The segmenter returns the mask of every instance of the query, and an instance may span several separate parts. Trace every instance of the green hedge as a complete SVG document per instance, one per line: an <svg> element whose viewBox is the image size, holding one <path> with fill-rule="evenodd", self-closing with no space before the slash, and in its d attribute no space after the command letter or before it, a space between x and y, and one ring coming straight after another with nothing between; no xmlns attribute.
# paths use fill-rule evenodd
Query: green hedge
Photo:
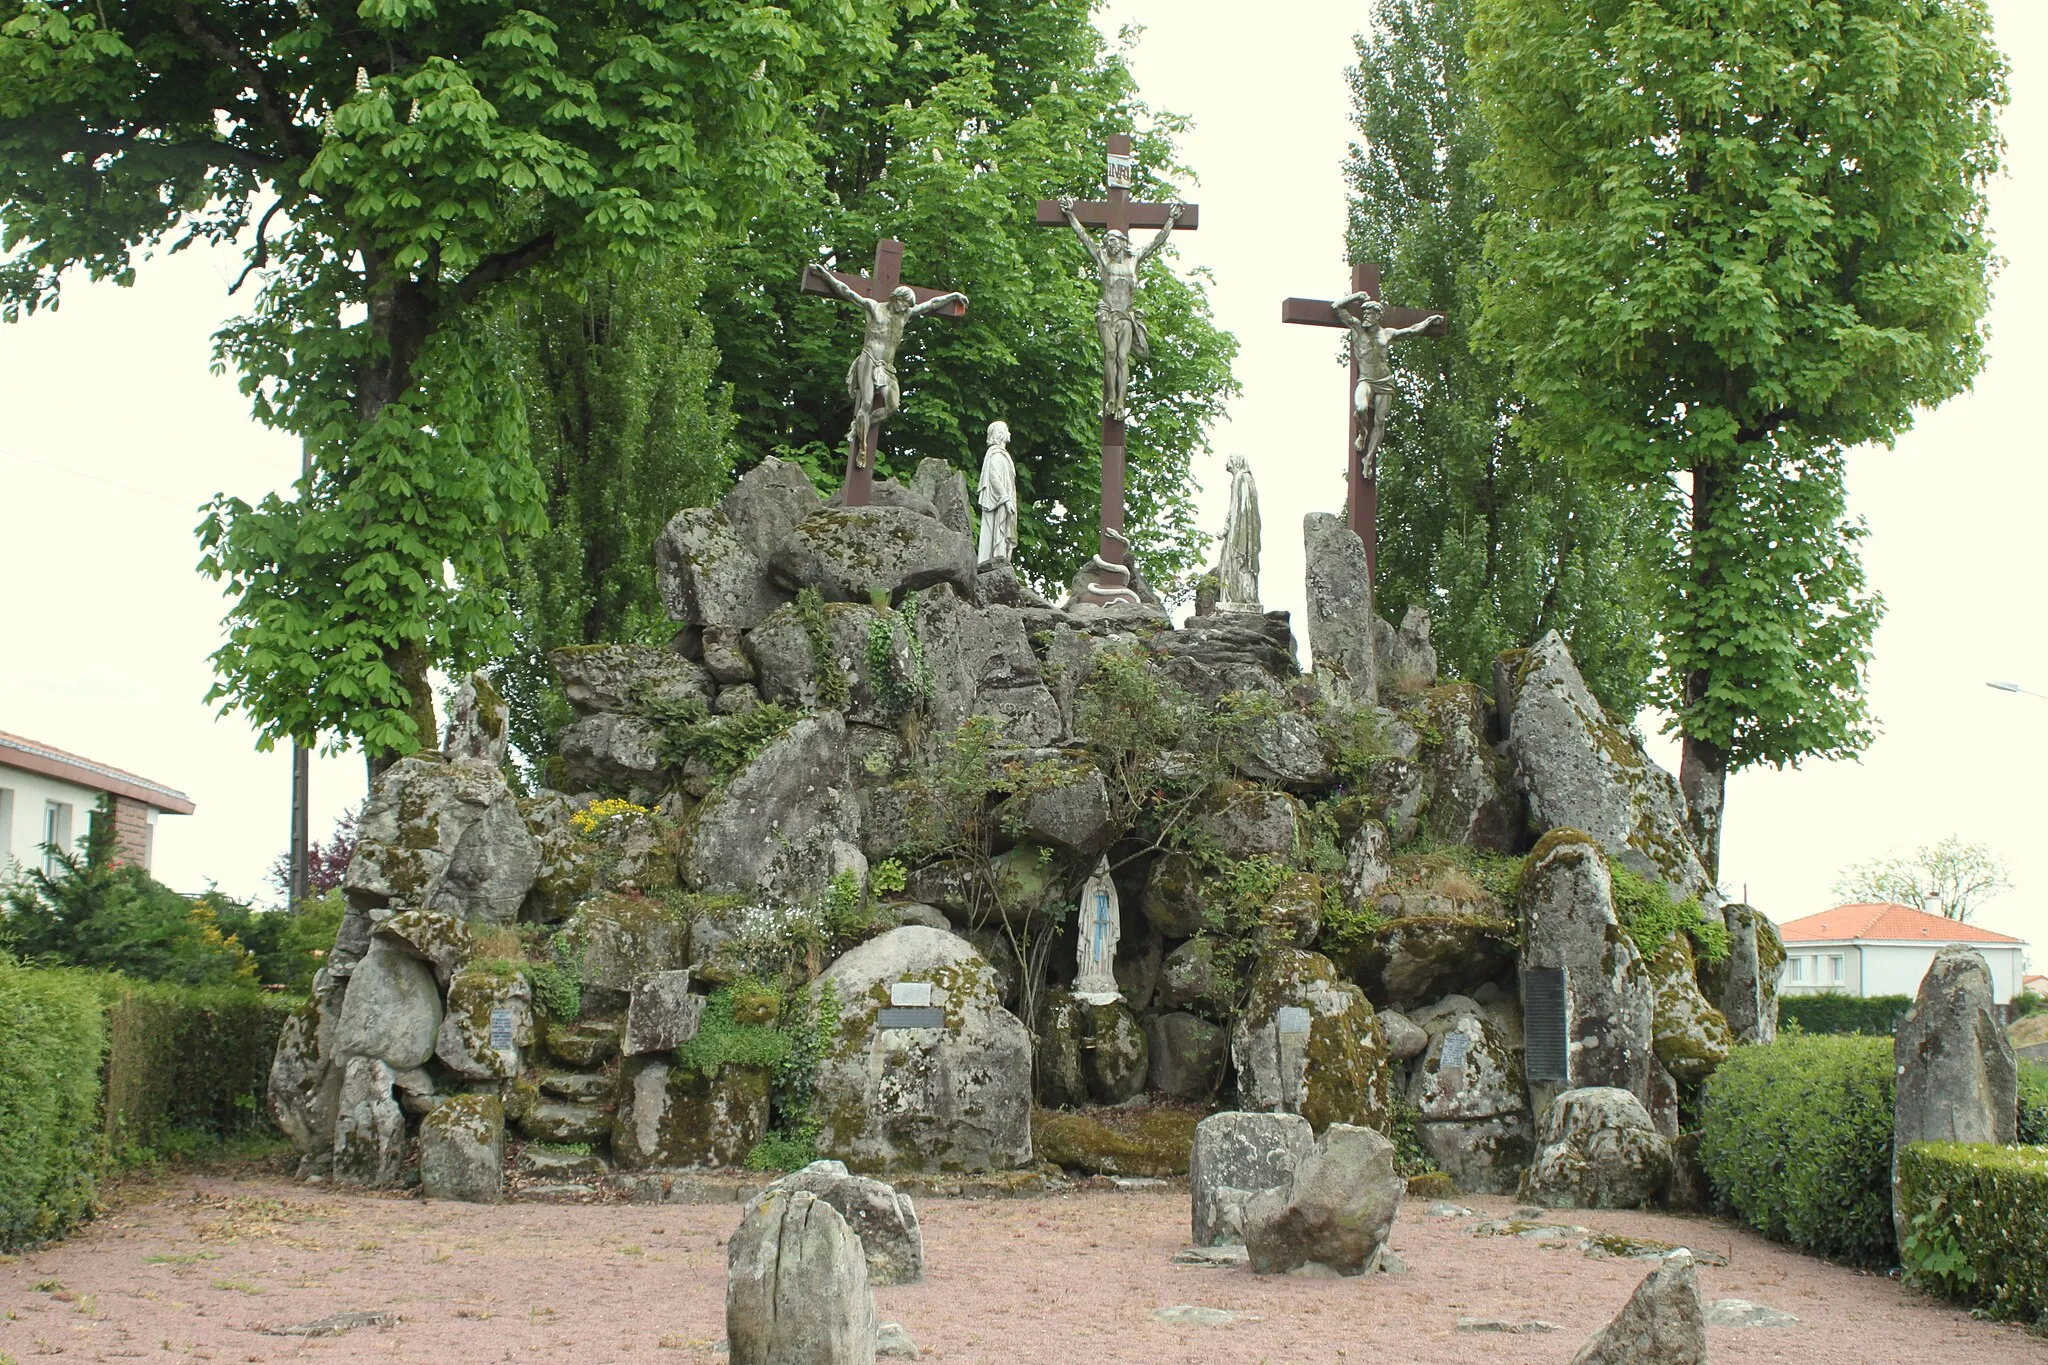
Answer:
<svg viewBox="0 0 2048 1365"><path fill-rule="evenodd" d="M1899 1021L1912 1008L1913 996L1889 995L1864 998L1835 993L1782 996L1779 1003L1780 1029L1796 1024L1806 1034L1893 1036Z"/></svg>
<svg viewBox="0 0 2048 1365"><path fill-rule="evenodd" d="M2022 1145L2048 1145L2048 1066L2023 1060L2018 1063L2018 1094L2017 1141Z"/></svg>
<svg viewBox="0 0 2048 1365"><path fill-rule="evenodd" d="M2048 1323L2048 1148L1914 1142L1900 1154L1900 1208L1908 1232L1900 1256L1913 1282L1971 1303L1998 1317Z"/></svg>
<svg viewBox="0 0 2048 1365"><path fill-rule="evenodd" d="M1787 1036L1768 1046L1739 1048L1707 1083L1702 1110L1701 1158L1719 1204L1768 1237L1823 1256L1869 1264L1890 1264L1895 1249L1890 1202L1890 1171L1894 1109L1893 1045L1890 1038Z"/></svg>
<svg viewBox="0 0 2048 1365"><path fill-rule="evenodd" d="M108 986L107 1029L109 1038L103 1109L105 1130L117 1161L149 1160L175 1145L274 1131L264 1103L269 1068L283 1024L299 1000L232 987L186 987L112 979Z"/></svg>
<svg viewBox="0 0 2048 1365"><path fill-rule="evenodd" d="M0 1251L60 1235L91 1210L103 1149L98 1119L100 1066L106 1043L101 976L83 971L28 969L0 953Z"/></svg>

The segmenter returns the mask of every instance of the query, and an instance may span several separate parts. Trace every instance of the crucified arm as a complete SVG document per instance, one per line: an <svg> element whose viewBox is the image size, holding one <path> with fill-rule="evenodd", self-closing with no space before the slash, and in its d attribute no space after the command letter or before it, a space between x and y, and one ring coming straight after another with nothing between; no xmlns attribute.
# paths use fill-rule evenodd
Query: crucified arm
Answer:
<svg viewBox="0 0 2048 1365"><path fill-rule="evenodd" d="M1387 337L1388 342L1405 337L1427 333L1441 321L1443 316L1434 314L1408 327L1388 330Z"/></svg>
<svg viewBox="0 0 2048 1365"><path fill-rule="evenodd" d="M835 272L824 266L814 267L831 290L841 299L859 306L866 312L874 312L875 304L843 281Z"/></svg>
<svg viewBox="0 0 2048 1365"><path fill-rule="evenodd" d="M1169 207L1166 220L1153 239L1140 254L1137 264L1141 266L1162 250L1167 243L1185 209L1185 205L1177 202Z"/></svg>
<svg viewBox="0 0 2048 1365"><path fill-rule="evenodd" d="M919 317L947 308L956 302L964 309L968 302L967 296L958 292L949 292L915 305L907 315L912 318Z"/></svg>
<svg viewBox="0 0 2048 1365"><path fill-rule="evenodd" d="M1071 197L1062 197L1057 201L1070 227L1096 264L1101 268L1104 259L1100 248L1079 220L1075 212L1075 200Z"/></svg>

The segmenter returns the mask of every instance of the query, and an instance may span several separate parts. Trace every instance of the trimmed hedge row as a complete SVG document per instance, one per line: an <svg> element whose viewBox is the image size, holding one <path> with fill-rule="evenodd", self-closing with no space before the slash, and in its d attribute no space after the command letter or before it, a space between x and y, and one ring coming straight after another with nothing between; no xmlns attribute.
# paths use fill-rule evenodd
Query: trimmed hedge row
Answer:
<svg viewBox="0 0 2048 1365"><path fill-rule="evenodd" d="M1893 1036L1898 1023L1913 1006L1913 997L1906 995L1875 996L1866 998L1833 993L1782 996L1779 1003L1780 1028L1795 1024L1806 1034Z"/></svg>
<svg viewBox="0 0 2048 1365"><path fill-rule="evenodd" d="M90 1211L105 1150L99 1123L100 1067L106 1044L102 977L86 971L28 969L0 954L0 1251L60 1235Z"/></svg>
<svg viewBox="0 0 2048 1365"><path fill-rule="evenodd" d="M1900 1154L1900 1204L1907 1233L1900 1257L1914 1283L1976 1305L1995 1317L2048 1322L2048 1148L1914 1142Z"/></svg>
<svg viewBox="0 0 2048 1365"><path fill-rule="evenodd" d="M1890 1179L1895 1087L1892 1039L1867 1037L1783 1036L1770 1046L1740 1048L1707 1082L1703 1103L1700 1156L1718 1203L1766 1236L1826 1257L1875 1265L1891 1264L1894 1250Z"/></svg>
<svg viewBox="0 0 2048 1365"><path fill-rule="evenodd" d="M135 983L113 978L106 1017L109 1040L103 1108L105 1130L116 1160L146 1160L163 1154L169 1139L217 1140L273 1129L264 1104L268 1073L281 1029L298 1000L229 987L180 987L159 983Z"/></svg>

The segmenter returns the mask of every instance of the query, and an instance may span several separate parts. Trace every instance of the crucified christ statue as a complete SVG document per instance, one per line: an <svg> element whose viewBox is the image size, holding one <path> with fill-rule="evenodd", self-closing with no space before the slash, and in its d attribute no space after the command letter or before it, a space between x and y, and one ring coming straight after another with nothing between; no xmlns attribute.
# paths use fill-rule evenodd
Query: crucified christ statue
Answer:
<svg viewBox="0 0 2048 1365"><path fill-rule="evenodd" d="M894 365L908 320L966 304L966 295L953 291L919 302L911 286L897 285L883 301L865 297L831 271L818 271L836 296L861 308L867 317L861 347L848 372L847 386L855 411L849 435L855 450L863 453L873 448L872 434L900 407L902 393Z"/></svg>
<svg viewBox="0 0 2048 1365"><path fill-rule="evenodd" d="M1066 196L1056 201L1067 222L1098 266L1101 294L1095 316L1103 349L1104 389L1102 416L1120 421L1126 418L1131 355L1149 357L1149 338L1143 319L1135 308L1139 269L1165 246L1187 206L1176 203L1168 208L1166 218L1153 240L1134 257L1127 232L1112 226L1099 243L1091 237L1075 210L1076 200Z"/></svg>
<svg viewBox="0 0 2048 1365"><path fill-rule="evenodd" d="M1357 418L1355 444L1369 478L1376 469L1376 456L1383 434L1392 398L1399 388L1391 365L1390 346L1394 341L1430 330L1437 320L1433 315L1406 327L1388 328L1379 323L1385 306L1370 293L1362 291L1348 295L1331 306L1337 318L1347 328L1358 377L1353 399Z"/></svg>

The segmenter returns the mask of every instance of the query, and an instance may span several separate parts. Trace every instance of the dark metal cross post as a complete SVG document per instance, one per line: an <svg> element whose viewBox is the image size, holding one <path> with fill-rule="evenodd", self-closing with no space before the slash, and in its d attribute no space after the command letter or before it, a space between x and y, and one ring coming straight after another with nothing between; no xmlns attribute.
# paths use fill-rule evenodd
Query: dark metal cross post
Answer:
<svg viewBox="0 0 2048 1365"><path fill-rule="evenodd" d="M1347 432L1347 514L1350 527L1359 536L1365 548L1369 575L1376 569L1377 461L1368 468L1358 444L1360 422L1354 399L1360 379L1360 365L1354 354L1350 367L1350 385L1345 396L1350 417ZM1286 323L1342 328L1347 326L1335 313L1333 301L1297 298L1283 300L1282 320ZM1430 318L1439 321L1429 334L1441 335L1448 321L1440 311L1388 307L1381 313L1380 324L1391 329L1414 325ZM1352 268L1351 292L1367 294L1375 300L1380 298L1380 266L1355 264Z"/></svg>
<svg viewBox="0 0 2048 1365"><path fill-rule="evenodd" d="M1107 201L1080 201L1074 205L1075 215L1085 227L1119 231L1128 236L1134 228L1156 230L1166 224L1172 204L1131 201L1129 191L1134 169L1129 134L1111 134L1108 139L1109 184ZM1099 555L1104 561L1130 566L1124 533L1126 423L1123 419L1105 417L1102 423L1101 498ZM1035 220L1037 226L1063 228L1068 226L1061 204L1054 200L1039 200ZM1183 231L1199 227L1199 207L1187 204L1175 227Z"/></svg>
<svg viewBox="0 0 2048 1365"><path fill-rule="evenodd" d="M886 300L903 282L900 273L905 244L892 238L877 241L873 274L864 276L837 271L829 272L860 295L879 301ZM879 441L879 423L867 428L864 449L860 434L851 437L843 499L845 506L869 505L873 476L874 457ZM818 265L806 265L801 285L801 293L837 297L823 278L827 272ZM920 305L949 291L910 285ZM965 316L966 304L957 302L939 311L942 316Z"/></svg>

